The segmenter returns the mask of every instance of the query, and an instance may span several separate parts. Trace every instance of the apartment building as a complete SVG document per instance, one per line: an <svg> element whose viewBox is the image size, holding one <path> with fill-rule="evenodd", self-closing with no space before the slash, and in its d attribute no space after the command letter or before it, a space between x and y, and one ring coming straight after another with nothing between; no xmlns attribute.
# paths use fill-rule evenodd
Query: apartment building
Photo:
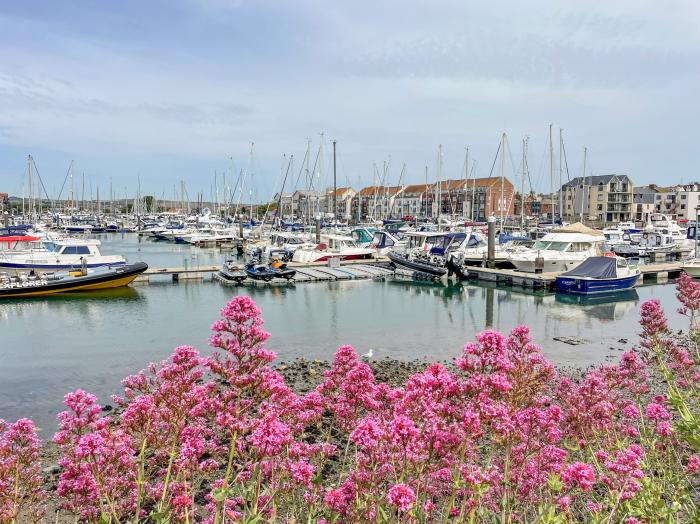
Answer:
<svg viewBox="0 0 700 524"><path fill-rule="evenodd" d="M574 178L562 186L563 198L563 219L571 221L578 220L581 215L587 220L594 220L602 224L609 223L614 223L631 220L633 215L632 210L634 189L632 182L627 175L619 175L613 174Z"/></svg>
<svg viewBox="0 0 700 524"><path fill-rule="evenodd" d="M635 187L633 195L633 218L636 222L640 222L644 223L648 222L650 215L656 211L655 206L657 192L657 186L650 184L652 185Z"/></svg>
<svg viewBox="0 0 700 524"><path fill-rule="evenodd" d="M676 217L676 193L673 187L658 187L655 197L655 212L668 215L675 220Z"/></svg>
<svg viewBox="0 0 700 524"><path fill-rule="evenodd" d="M676 200L675 214L677 219L696 220L697 216L696 208L700 205L700 183L694 183L676 186L674 189Z"/></svg>

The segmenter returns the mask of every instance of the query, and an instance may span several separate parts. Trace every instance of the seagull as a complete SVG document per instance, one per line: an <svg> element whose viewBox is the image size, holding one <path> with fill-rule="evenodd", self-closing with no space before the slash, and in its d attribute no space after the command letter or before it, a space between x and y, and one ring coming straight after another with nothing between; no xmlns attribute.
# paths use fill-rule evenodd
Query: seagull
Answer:
<svg viewBox="0 0 700 524"><path fill-rule="evenodd" d="M361 360L366 361L372 358L373 354L373 350L371 347L368 352L360 356Z"/></svg>

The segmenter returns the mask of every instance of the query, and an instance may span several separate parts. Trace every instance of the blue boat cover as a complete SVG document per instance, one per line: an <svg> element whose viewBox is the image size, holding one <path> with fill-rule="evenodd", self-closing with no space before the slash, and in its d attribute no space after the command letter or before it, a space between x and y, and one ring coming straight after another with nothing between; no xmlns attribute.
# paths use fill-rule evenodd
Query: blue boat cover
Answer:
<svg viewBox="0 0 700 524"><path fill-rule="evenodd" d="M615 257L595 256L585 260L575 268L562 274L562 276L573 277L610 278L616 278L617 274L616 269L616 264L617 262Z"/></svg>

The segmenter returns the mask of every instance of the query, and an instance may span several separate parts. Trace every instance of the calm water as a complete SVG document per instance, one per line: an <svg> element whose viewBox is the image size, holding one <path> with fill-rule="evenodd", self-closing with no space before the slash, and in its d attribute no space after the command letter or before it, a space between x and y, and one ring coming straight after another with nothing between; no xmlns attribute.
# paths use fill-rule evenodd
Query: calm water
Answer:
<svg viewBox="0 0 700 524"><path fill-rule="evenodd" d="M237 293L249 294L258 303L272 336L268 345L283 360L298 357L329 359L337 346L349 342L362 354L372 348L376 357L444 359L453 359L474 334L488 327L506 331L522 323L530 326L535 341L552 361L565 365L586 366L617 358L621 348L629 347L638 331L637 312L643 299L659 297L669 313L677 308L673 285L644 286L614 301L570 302L554 295L536 295L500 288L463 284L444 285L385 280L229 288L212 281L173 283L166 277L155 277L150 284L110 291L0 302L0 418L12 420L25 415L32 418L51 435L64 393L80 387L96 394L106 403L110 394L118 392L120 379L143 368L147 362L165 359L176 345L191 344L205 352L209 327L226 301ZM155 267L220 263L225 257L217 251L145 241L132 234L103 236L103 253L121 253L131 261L143 260ZM572 336L588 341L575 347L552 339L559 336ZM683 328L683 321L672 314L672 327Z"/></svg>

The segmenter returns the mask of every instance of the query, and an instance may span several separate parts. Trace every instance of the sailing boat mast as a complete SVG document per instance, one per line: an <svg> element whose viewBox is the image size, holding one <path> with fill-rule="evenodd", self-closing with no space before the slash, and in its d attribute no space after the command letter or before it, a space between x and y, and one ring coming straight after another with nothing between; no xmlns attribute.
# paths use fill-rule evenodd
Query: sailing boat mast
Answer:
<svg viewBox="0 0 700 524"><path fill-rule="evenodd" d="M584 204L585 200L584 198L586 190L586 180L587 158L587 147L584 147L583 170L582 184L581 199L581 204L580 221L584 224Z"/></svg>
<svg viewBox="0 0 700 524"><path fill-rule="evenodd" d="M439 144L438 153L437 179L436 189L437 201L436 213L436 217L439 225L439 220L441 212L442 194L441 180L442 170L442 144Z"/></svg>
<svg viewBox="0 0 700 524"><path fill-rule="evenodd" d="M522 145L522 168L521 191L521 203L520 224L521 232L525 231L524 208L525 210L525 181L527 165L527 155L528 137L524 137Z"/></svg>
<svg viewBox="0 0 700 524"><path fill-rule="evenodd" d="M332 145L333 143L333 217L334 225L337 221L337 184L336 161L336 145L337 141L333 139Z"/></svg>
<svg viewBox="0 0 700 524"><path fill-rule="evenodd" d="M559 192L559 219L563 221L563 194L561 189L563 181L563 175L562 171L563 167L562 159L563 155L563 131L561 127L559 130Z"/></svg>
<svg viewBox="0 0 700 524"><path fill-rule="evenodd" d="M500 187L499 206L501 213L501 233L504 229L504 214L505 210L504 187L504 181L505 159L506 134L504 131L502 134L501 152Z"/></svg>
<svg viewBox="0 0 700 524"><path fill-rule="evenodd" d="M465 147L465 172L463 198L463 212L462 214L464 219L466 220L466 208L468 184L469 166L469 147Z"/></svg>
<svg viewBox="0 0 700 524"><path fill-rule="evenodd" d="M550 190L551 210L552 226L554 223L554 211L555 207L554 202L554 168L553 164L554 158L552 136L552 124L549 124L549 138L550 160Z"/></svg>

